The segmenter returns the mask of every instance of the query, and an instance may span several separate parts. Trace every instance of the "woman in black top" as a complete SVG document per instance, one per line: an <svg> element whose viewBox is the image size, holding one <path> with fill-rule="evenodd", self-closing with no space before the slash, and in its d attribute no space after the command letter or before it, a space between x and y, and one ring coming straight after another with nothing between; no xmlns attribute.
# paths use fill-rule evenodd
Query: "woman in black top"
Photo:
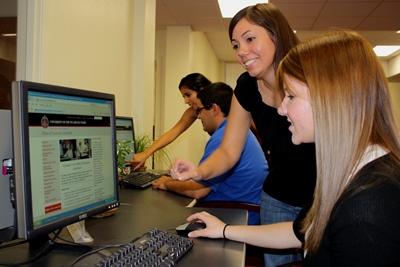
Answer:
<svg viewBox="0 0 400 267"><path fill-rule="evenodd" d="M189 233L190 237L205 236L215 238L223 237L259 246L274 248L303 248L305 257L304 266L349 266L353 267L400 266L400 138L392 108L387 80L380 62L368 42L355 32L345 31L337 31L311 39L293 48L282 61L277 71L276 88L285 94L284 100L278 110L290 123L289 129L292 133L292 143L297 144L314 142L316 148L317 170L317 180L313 201L309 208L304 208L294 223L288 222L257 226L228 226L206 212L191 215L188 220L202 220L208 226L203 230Z"/></svg>
<svg viewBox="0 0 400 267"><path fill-rule="evenodd" d="M239 159L251 120L253 120L259 134L264 152L268 158L269 174L266 178L261 196L260 213L261 224L268 224L285 221L294 221L302 207L311 200L315 185L316 174L315 149L313 144L294 145L291 141L291 134L288 130L289 124L286 119L277 113L277 109L282 100L280 95L274 90L275 76L275 71L279 63L289 50L299 42L297 38L283 14L271 3L246 7L237 13L231 21L229 29L229 33L232 44L237 56L237 60L247 71L238 78L225 135L220 147L204 162L193 172L181 173L175 177L182 179L192 178L197 179L208 179L216 176L231 168ZM292 249L291 251L268 251L264 258L266 267L274 266L301 259ZM178 168L182 168L185 163L179 161L174 164L171 173L178 173Z"/></svg>

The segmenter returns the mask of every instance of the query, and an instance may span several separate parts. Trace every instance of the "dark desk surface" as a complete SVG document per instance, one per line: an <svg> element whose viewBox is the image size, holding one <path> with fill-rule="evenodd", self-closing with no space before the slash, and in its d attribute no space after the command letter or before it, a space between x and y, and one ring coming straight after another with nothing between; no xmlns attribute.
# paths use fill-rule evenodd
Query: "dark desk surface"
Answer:
<svg viewBox="0 0 400 267"><path fill-rule="evenodd" d="M157 189L153 189L151 188L141 189L121 188L119 192L120 192L120 203L138 204L151 205L176 206L184 207L191 203L194 200L191 198L175 194L171 192L166 191Z"/></svg>
<svg viewBox="0 0 400 267"><path fill-rule="evenodd" d="M161 230L167 230L172 229L184 222L189 215L199 211L205 210L215 215L227 223L232 224L247 224L247 211L231 209L188 208L183 207L193 200L163 191L155 190L150 188L144 190L122 189L120 195L121 205L113 216L100 219L86 219L86 228L94 239L94 245L126 243L148 231L153 228L157 228ZM231 267L240 266L244 266L245 254L245 244L221 239L198 238L194 240L195 244L191 252L185 256L183 260L179 262L178 267L189 267L204 266L217 267L227 266ZM53 249L49 254L30 264L25 266L60 266L74 259L84 253L77 251L59 249ZM34 256L36 251L30 251L27 244L13 248L9 248L0 250L0 262L20 262ZM64 230L61 236L67 239L71 239L67 232Z"/></svg>

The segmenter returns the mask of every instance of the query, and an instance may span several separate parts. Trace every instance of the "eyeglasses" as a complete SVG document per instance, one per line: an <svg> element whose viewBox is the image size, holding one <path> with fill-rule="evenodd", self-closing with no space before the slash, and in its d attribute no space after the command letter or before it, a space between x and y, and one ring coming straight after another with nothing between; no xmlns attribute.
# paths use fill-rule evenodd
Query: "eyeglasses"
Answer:
<svg viewBox="0 0 400 267"><path fill-rule="evenodd" d="M202 108L198 107L196 110L196 114L199 115L204 108L205 110L205 107L200 107Z"/></svg>

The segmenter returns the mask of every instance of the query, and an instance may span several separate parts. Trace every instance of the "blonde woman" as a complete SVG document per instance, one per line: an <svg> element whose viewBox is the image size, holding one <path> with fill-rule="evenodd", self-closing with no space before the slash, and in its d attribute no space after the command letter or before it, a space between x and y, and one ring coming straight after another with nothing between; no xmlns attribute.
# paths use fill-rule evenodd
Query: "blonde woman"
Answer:
<svg viewBox="0 0 400 267"><path fill-rule="evenodd" d="M273 248L304 248L304 266L400 266L400 140L392 109L388 84L380 62L368 42L356 33L348 31L338 31L309 40L292 49L282 61L277 71L276 88L286 95L278 110L279 114L288 118L293 144L314 142L316 148L317 170L317 181L314 196L314 200L309 209L304 208L294 223L290 222L258 226L229 226L207 213L200 213L190 216L188 220L200 219L208 225L206 229L190 233L190 237L205 236L215 238L226 238L259 246ZM292 162L287 162L288 169Z"/></svg>

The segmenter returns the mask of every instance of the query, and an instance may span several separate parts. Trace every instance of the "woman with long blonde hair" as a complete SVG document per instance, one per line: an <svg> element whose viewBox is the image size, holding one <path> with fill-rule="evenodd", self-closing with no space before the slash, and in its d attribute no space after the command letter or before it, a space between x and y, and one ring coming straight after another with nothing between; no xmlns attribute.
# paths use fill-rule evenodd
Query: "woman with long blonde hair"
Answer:
<svg viewBox="0 0 400 267"><path fill-rule="evenodd" d="M300 44L290 51L282 61L277 71L275 87L285 96L278 110L279 114L288 118L293 144L314 142L316 148L317 170L317 182L314 194L314 199L309 208L304 208L294 223L290 222L258 226L228 226L214 217L206 213L200 213L190 216L187 220L200 219L208 225L206 229L190 233L190 237L205 236L215 238L223 237L259 246L274 248L303 248L305 257L304 266L400 266L400 139L393 112L387 80L380 62L367 41L355 32L347 31L336 31L312 39Z"/></svg>

